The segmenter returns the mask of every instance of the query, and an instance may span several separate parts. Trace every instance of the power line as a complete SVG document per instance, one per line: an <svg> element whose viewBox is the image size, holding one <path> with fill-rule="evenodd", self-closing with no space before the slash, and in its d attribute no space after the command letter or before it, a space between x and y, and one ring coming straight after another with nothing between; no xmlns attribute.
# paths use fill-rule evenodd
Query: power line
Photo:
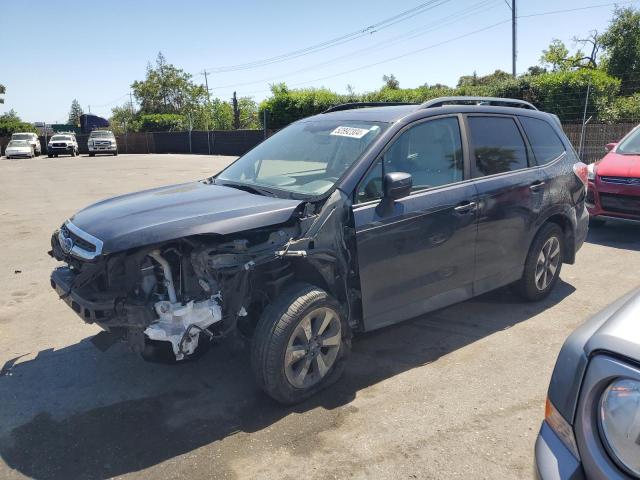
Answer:
<svg viewBox="0 0 640 480"><path fill-rule="evenodd" d="M401 55L397 55L386 59L330 75L306 81L291 84L291 86L298 86L316 82L340 76L396 60L458 40L496 27L512 21L510 18L476 30L419 49L413 50ZM640 0L623 0L618 2L593 5L568 9L549 11L524 15L520 15L516 18L527 18L573 12L588 9L617 5L623 3L636 3ZM249 93L261 93L268 92L270 89L261 89Z"/></svg>
<svg viewBox="0 0 640 480"><path fill-rule="evenodd" d="M418 37L458 22L469 16L477 15L482 12L490 10L500 0L483 0L461 11L457 11L438 20L411 30L405 33L363 48L339 56L326 61L273 77L247 82L215 86L213 89L235 88L243 86L254 85L276 80L319 68L350 57L366 52L375 50L377 54L380 50L389 48L395 45Z"/></svg>
<svg viewBox="0 0 640 480"><path fill-rule="evenodd" d="M344 35L313 45L300 49L264 59L240 64L209 68L208 71L212 73L218 73L250 69L284 61L306 55L349 42L361 37L370 35L426 12L441 5L449 2L451 0L430 0L420 4L417 6L371 25Z"/></svg>

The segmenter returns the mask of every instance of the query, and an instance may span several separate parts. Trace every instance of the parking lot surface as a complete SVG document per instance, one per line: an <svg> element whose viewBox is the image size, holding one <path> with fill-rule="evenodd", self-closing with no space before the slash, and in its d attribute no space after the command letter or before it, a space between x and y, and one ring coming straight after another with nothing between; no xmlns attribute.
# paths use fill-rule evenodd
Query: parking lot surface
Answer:
<svg viewBox="0 0 640 480"><path fill-rule="evenodd" d="M543 415L546 390L557 353L567 335L592 314L640 283L640 226L616 221L590 232L574 266L565 265L554 293L541 303L524 304L505 289L355 339L352 357L342 380L318 396L290 409L276 404L254 386L246 353L238 345L221 345L196 362L173 366L146 363L119 344L102 354L88 340L100 329L83 323L49 288L49 273L58 263L47 256L52 231L75 211L99 199L135 190L207 177L229 163L230 157L175 155L122 155L115 157L0 160L0 280L0 452L0 478L72 479L135 478L307 478L312 479L485 478L518 479L532 477L533 445Z"/></svg>

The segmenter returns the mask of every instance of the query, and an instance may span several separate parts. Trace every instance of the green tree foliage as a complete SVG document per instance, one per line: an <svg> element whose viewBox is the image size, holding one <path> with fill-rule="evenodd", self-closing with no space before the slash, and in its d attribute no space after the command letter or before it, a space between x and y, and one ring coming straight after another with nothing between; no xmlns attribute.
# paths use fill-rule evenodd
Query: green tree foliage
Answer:
<svg viewBox="0 0 640 480"><path fill-rule="evenodd" d="M123 133L140 131L140 121L139 116L132 109L130 104L124 104L126 105L119 106L112 109L112 114L109 120L112 131L116 134L123 134Z"/></svg>
<svg viewBox="0 0 640 480"><path fill-rule="evenodd" d="M636 123L640 118L640 92L627 96L617 97L611 102L604 105L599 115L599 120L606 122L631 122Z"/></svg>
<svg viewBox="0 0 640 480"><path fill-rule="evenodd" d="M165 113L163 114L142 114L139 119L140 123L140 131L152 132L163 131L178 131L187 129L187 123L185 117L179 114L169 113Z"/></svg>
<svg viewBox="0 0 640 480"><path fill-rule="evenodd" d="M582 116L587 87L590 83L590 98L588 114L598 115L613 101L620 87L620 81L597 69L584 69L540 73L536 75L525 74L515 79L510 75L502 75L499 71L489 76L493 79L489 81L476 81L476 85L465 85L455 88L438 85L429 87L424 85L413 89L390 89L385 86L379 90L358 95L341 95L326 89L307 89L291 90L284 84L272 85L272 96L260 104L260 112L267 110L268 128L277 129L301 118L320 113L331 106L351 101L420 103L437 97L448 96L487 96L522 99L529 101L544 111L555 113L564 121L579 121Z"/></svg>
<svg viewBox="0 0 640 480"><path fill-rule="evenodd" d="M383 75L382 79L385 83L384 87L390 89L394 90L399 89L399 82L393 74L389 74L391 75Z"/></svg>
<svg viewBox="0 0 640 480"><path fill-rule="evenodd" d="M609 75L619 78L622 82L622 94L629 94L640 90L640 11L630 7L617 8L607 30L602 36L602 43L606 51L605 68Z"/></svg>
<svg viewBox="0 0 640 480"><path fill-rule="evenodd" d="M504 71L500 70L495 70L494 73L484 76L478 76L475 70L472 75L460 77L457 84L457 87L477 86L486 85L490 85L496 83L507 81L512 79L512 75Z"/></svg>
<svg viewBox="0 0 640 480"><path fill-rule="evenodd" d="M13 109L1 115L0 116L0 136L9 136L16 132L38 132L31 124L22 121L15 111Z"/></svg>
<svg viewBox="0 0 640 480"><path fill-rule="evenodd" d="M68 119L68 124L78 127L80 126L80 116L84 113L82 108L80 104L77 99L74 99L71 104Z"/></svg>
<svg viewBox="0 0 640 480"><path fill-rule="evenodd" d="M204 86L194 84L191 75L167 62L163 54L159 52L154 66L148 64L145 81L136 81L131 85L135 97L140 106L140 114L173 114L184 115L187 111L204 102L206 95L206 90Z"/></svg>

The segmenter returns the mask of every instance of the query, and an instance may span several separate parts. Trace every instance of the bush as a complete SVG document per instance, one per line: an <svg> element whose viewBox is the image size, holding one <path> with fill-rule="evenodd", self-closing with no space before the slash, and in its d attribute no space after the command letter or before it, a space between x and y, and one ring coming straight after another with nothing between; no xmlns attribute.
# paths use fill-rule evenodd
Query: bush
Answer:
<svg viewBox="0 0 640 480"><path fill-rule="evenodd" d="M629 96L617 98L607 105L603 107L601 113L600 111L599 119L607 123L626 122L636 122L640 121L640 92Z"/></svg>
<svg viewBox="0 0 640 480"><path fill-rule="evenodd" d="M260 104L260 117L267 108L268 128L277 129L299 119L319 113L336 104L356 101L367 102L396 102L419 103L442 96L484 96L522 99L530 102L542 110L557 114L562 121L574 121L582 119L587 87L591 83L589 107L586 114L599 116L608 110L620 88L620 81L599 70L582 69L577 71L563 71L543 73L535 75L524 75L518 78L505 78L499 75L493 83L467 84L454 88L439 85L431 87L423 86L411 89L405 89L384 87L379 90L358 95L341 95L326 89L307 89L289 90L284 83L272 87L272 96Z"/></svg>
<svg viewBox="0 0 640 480"><path fill-rule="evenodd" d="M139 127L140 131L149 132L171 131L184 129L185 120L183 116L178 114L144 114L139 116L140 125Z"/></svg>

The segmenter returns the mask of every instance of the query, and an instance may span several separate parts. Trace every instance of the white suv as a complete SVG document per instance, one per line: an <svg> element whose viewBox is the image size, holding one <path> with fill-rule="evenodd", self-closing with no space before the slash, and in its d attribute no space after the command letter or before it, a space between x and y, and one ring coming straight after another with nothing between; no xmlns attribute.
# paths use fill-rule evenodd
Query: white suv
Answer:
<svg viewBox="0 0 640 480"><path fill-rule="evenodd" d="M93 130L90 134L88 141L89 156L93 157L98 153L106 153L116 155L118 154L116 138L112 132L108 130Z"/></svg>
<svg viewBox="0 0 640 480"><path fill-rule="evenodd" d="M51 137L47 146L47 151L48 157L57 157L61 154L67 154L71 156L76 156L79 152L78 146L75 135L71 133L66 133L62 134L60 133L54 135Z"/></svg>
<svg viewBox="0 0 640 480"><path fill-rule="evenodd" d="M39 156L41 153L41 145L37 134L29 132L17 132L12 134L11 140L24 140L28 142L32 146L33 150L35 156Z"/></svg>

